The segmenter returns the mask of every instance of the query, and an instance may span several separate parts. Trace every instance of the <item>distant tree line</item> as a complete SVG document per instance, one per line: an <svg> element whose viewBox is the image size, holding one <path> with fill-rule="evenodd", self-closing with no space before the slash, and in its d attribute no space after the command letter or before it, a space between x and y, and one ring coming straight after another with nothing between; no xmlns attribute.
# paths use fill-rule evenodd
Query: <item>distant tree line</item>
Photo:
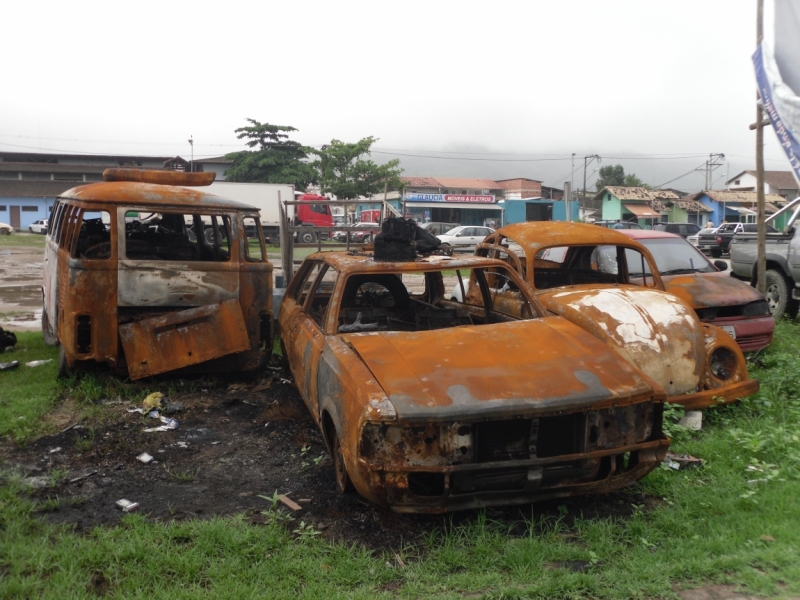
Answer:
<svg viewBox="0 0 800 600"><path fill-rule="evenodd" d="M320 185L323 194L330 192L343 201L371 195L383 190L385 185L390 189L399 189L401 184L399 177L401 171L397 158L379 166L370 159L371 147L378 139L370 136L353 143L346 143L335 139L318 149L303 145L289 138L289 133L297 131L294 127L259 122L253 119L246 119L249 125L236 129L238 139L244 139L247 146L252 149L227 154L226 158L234 162L225 172L226 180L238 182L284 183L293 184L297 190L304 190L310 185Z"/></svg>

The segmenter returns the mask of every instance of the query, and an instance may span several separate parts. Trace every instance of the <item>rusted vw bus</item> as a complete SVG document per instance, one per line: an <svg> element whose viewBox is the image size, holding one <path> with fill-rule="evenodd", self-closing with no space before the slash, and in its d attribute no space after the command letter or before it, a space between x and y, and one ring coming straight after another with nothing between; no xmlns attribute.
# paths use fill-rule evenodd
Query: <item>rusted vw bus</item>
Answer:
<svg viewBox="0 0 800 600"><path fill-rule="evenodd" d="M59 346L60 376L89 363L103 363L136 379L201 364L203 370L250 370L262 366L272 340L272 267L267 258L258 210L254 207L183 186L210 185L215 174L125 169L106 169L103 182L75 187L61 195L53 207L45 250L42 291L43 299L42 328L46 343Z"/></svg>

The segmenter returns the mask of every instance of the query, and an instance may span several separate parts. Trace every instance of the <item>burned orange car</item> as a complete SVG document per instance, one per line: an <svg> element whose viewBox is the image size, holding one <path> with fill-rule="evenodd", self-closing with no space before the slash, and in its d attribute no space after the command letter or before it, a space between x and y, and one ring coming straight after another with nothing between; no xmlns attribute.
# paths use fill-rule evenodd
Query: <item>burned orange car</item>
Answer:
<svg viewBox="0 0 800 600"><path fill-rule="evenodd" d="M396 262L375 260L371 254L324 252L308 256L290 283L281 307L278 327L296 386L321 430L333 459L338 490L354 487L362 496L400 512L438 513L462 508L523 503L538 499L610 491L633 483L658 466L670 442L662 433L663 390L604 343L562 317L549 316L509 265L489 258L432 256ZM480 302L451 300L446 291L451 284L479 291ZM517 312L511 315L497 300L508 285L519 290Z"/></svg>
<svg viewBox="0 0 800 600"><path fill-rule="evenodd" d="M88 363L103 363L136 379L203 363L203 369L242 370L259 368L265 360L265 347L271 350L272 328L272 266L267 260L258 209L180 185L209 185L214 174L111 169L104 173L105 182L75 187L60 196L54 206L47 235L42 286L43 302L42 325L45 342L60 345L59 356L61 375Z"/></svg>
<svg viewBox="0 0 800 600"><path fill-rule="evenodd" d="M669 402L681 404L688 409L696 409L749 396L758 390L758 382L749 378L744 357L736 342L720 327L700 322L696 313L686 301L666 292L652 255L643 245L618 231L584 224L556 222L527 222L507 226L488 236L476 249L476 255L501 259L513 267L525 280L528 288L550 313L562 316L601 340L652 379L666 391ZM502 291L503 301L511 313L519 295L519 290L507 288ZM630 273L639 273L636 285L631 282ZM459 297L459 290L454 288L452 296Z"/></svg>

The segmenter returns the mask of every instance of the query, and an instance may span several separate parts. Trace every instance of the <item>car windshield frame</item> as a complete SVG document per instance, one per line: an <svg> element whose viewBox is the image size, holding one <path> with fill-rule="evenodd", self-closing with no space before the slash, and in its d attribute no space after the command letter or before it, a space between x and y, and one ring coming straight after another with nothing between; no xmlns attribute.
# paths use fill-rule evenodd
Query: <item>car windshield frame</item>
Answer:
<svg viewBox="0 0 800 600"><path fill-rule="evenodd" d="M446 236L456 236L458 232L464 228L466 226L459 226L461 225L454 227L446 232L445 233L439 235Z"/></svg>

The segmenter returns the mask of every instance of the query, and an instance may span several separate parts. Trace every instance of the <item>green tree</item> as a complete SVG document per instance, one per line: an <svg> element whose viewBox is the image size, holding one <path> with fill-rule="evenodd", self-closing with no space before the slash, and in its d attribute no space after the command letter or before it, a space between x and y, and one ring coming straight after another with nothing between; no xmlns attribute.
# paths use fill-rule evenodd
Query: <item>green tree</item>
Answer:
<svg viewBox="0 0 800 600"><path fill-rule="evenodd" d="M599 169L599 177L596 183L596 190L599 191L608 186L625 186L625 175L623 166L618 164L619 165L608 165Z"/></svg>
<svg viewBox="0 0 800 600"><path fill-rule="evenodd" d="M293 184L298 190L305 190L309 184L316 183L316 171L307 160L310 149L293 140L289 140L288 132L298 131L293 127L263 123L247 118L250 125L236 129L237 139L247 139L246 145L256 150L247 150L231 153L225 156L234 162L224 173L228 181Z"/></svg>
<svg viewBox="0 0 800 600"><path fill-rule="evenodd" d="M645 183L634 174L626 174L624 180L624 186L629 187L642 187L649 190L653 188Z"/></svg>
<svg viewBox="0 0 800 600"><path fill-rule="evenodd" d="M317 177L323 193L329 192L342 200L356 199L360 196L369 196L383 190L386 183L391 190L400 189L401 183L399 176L403 169L398 169L399 159L392 160L382 165L378 165L368 158L371 147L377 140L371 136L354 143L345 143L335 139L320 149L310 151L317 157L311 164L317 171Z"/></svg>

